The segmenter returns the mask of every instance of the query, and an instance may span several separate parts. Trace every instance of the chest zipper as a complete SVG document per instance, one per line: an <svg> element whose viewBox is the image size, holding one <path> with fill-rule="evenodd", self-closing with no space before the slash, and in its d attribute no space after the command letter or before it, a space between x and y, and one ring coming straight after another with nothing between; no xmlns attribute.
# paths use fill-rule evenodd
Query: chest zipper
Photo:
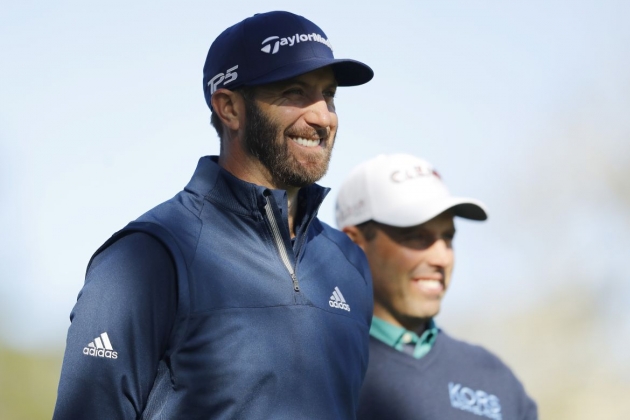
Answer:
<svg viewBox="0 0 630 420"><path fill-rule="evenodd" d="M299 293L300 289L297 277L288 255L277 221L273 213L269 197L266 197L266 203L264 207L266 215L269 220L271 227L272 235L282 261L284 265L291 277L294 291Z"/></svg>

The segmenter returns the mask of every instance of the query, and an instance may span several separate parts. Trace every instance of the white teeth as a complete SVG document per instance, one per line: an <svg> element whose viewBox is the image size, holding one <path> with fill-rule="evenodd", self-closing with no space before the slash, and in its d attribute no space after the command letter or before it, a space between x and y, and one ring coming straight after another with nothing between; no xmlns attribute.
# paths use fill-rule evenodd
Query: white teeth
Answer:
<svg viewBox="0 0 630 420"><path fill-rule="evenodd" d="M292 138L292 140L302 146L309 147L315 147L319 145L321 141L320 139L316 140L310 140L302 138Z"/></svg>
<svg viewBox="0 0 630 420"><path fill-rule="evenodd" d="M440 281L436 280L423 280L419 282L419 285L424 288L434 290L442 289L442 285Z"/></svg>

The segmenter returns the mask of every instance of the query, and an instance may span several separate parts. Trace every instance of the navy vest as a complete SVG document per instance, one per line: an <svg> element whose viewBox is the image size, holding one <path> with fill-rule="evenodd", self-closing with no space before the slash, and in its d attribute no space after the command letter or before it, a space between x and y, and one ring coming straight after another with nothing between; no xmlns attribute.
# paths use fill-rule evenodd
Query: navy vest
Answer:
<svg viewBox="0 0 630 420"><path fill-rule="evenodd" d="M291 242L287 224L286 193L243 182L218 166L214 157L201 158L194 176L185 189L173 198L151 210L112 237L99 252L121 237L133 232L144 232L158 239L170 253L177 272L177 315L168 348L160 361L157 376L149 395L143 418L180 419L353 419L357 408L359 392L368 363L368 333L372 310L372 286L365 255L345 235L320 222L315 215L327 191L315 184L300 191L301 217L297 220L295 242Z"/></svg>

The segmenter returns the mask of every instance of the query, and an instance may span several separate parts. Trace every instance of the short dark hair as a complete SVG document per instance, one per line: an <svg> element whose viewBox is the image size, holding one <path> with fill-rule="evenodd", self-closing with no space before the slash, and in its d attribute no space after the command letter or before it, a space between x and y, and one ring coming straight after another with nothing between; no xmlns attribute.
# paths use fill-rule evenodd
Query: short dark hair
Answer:
<svg viewBox="0 0 630 420"><path fill-rule="evenodd" d="M254 100L256 95L256 88L252 86L241 86L233 91L238 92L242 95L246 102L250 102ZM212 109L211 116L211 124L215 129L222 145L224 130L223 124L219 118L217 113Z"/></svg>
<svg viewBox="0 0 630 420"><path fill-rule="evenodd" d="M372 220L370 220L359 224L355 226L362 234L366 240L366 241L370 241L374 239L376 235L376 232L378 228L378 223Z"/></svg>

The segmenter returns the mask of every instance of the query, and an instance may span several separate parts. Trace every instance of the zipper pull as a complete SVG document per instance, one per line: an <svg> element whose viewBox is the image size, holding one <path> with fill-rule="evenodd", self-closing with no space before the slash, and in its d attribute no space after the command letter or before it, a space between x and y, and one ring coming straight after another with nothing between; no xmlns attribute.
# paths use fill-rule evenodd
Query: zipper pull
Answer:
<svg viewBox="0 0 630 420"><path fill-rule="evenodd" d="M297 277L295 274L296 273L291 273L291 276L293 284L294 291L299 292L300 290L300 289Z"/></svg>

